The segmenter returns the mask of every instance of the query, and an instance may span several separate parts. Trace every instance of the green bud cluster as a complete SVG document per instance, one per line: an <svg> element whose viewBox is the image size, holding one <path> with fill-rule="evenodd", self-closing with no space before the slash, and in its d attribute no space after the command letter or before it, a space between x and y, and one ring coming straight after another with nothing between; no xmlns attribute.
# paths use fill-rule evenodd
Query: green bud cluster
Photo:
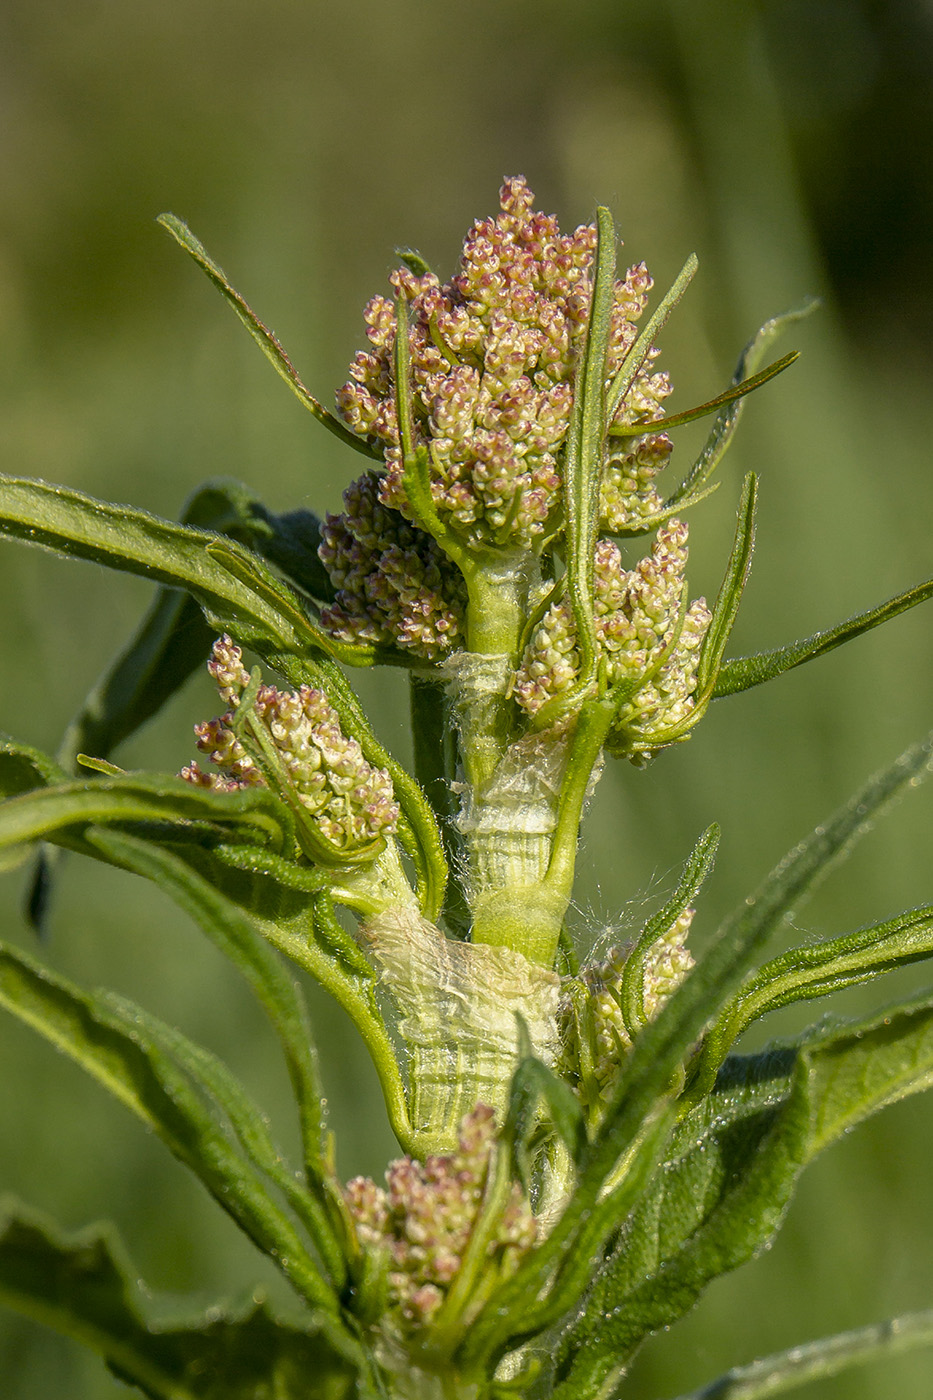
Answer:
<svg viewBox="0 0 933 1400"><path fill-rule="evenodd" d="M702 597L685 608L687 545L687 524L673 519L659 529L654 549L631 570L624 570L619 546L607 539L601 540L596 547L594 608L595 632L605 682L610 688L627 682L632 691L615 720L610 740L637 763L680 733L695 707L696 673L700 650L712 616ZM513 694L521 707L532 716L575 684L580 671L581 657L571 605L566 597L550 606L529 641L513 684Z"/></svg>
<svg viewBox="0 0 933 1400"><path fill-rule="evenodd" d="M610 1100L620 1067L633 1044L634 1027L627 1024L623 1009L623 982L627 964L635 945L611 947L603 958L584 966L576 979L566 979L562 1007L565 1071L574 1084L586 1108L598 1114ZM685 945L695 910L689 905L649 948L641 966L638 989L639 1019L642 1025L654 1019L694 966L694 959ZM573 996L573 986L583 989L582 1003Z"/></svg>
<svg viewBox="0 0 933 1400"><path fill-rule="evenodd" d="M387 1261L388 1306L401 1331L410 1333L428 1327L441 1308L459 1271L483 1206L496 1141L495 1112L488 1105L479 1104L461 1119L456 1150L449 1154L428 1156L423 1163L407 1156L389 1163L383 1189L368 1178L358 1177L347 1183L345 1196L360 1244L368 1250L381 1252ZM537 1224L530 1205L514 1182L486 1245L485 1272L492 1270L498 1283L510 1274L537 1238Z"/></svg>
<svg viewBox="0 0 933 1400"><path fill-rule="evenodd" d="M249 703L249 714L262 729L290 789L326 841L339 850L350 851L370 844L395 831L399 813L388 771L371 767L364 757L358 741L343 734L337 714L322 692L303 684L296 692L282 691L271 685L260 685ZM230 790L247 785L264 785L273 780L264 763L264 746L251 745L244 728L235 722L251 677L242 664L242 652L225 633L214 645L208 668L230 709L223 716L195 726L198 747L222 771L217 775L202 771L195 762L182 769L181 776L196 785Z"/></svg>

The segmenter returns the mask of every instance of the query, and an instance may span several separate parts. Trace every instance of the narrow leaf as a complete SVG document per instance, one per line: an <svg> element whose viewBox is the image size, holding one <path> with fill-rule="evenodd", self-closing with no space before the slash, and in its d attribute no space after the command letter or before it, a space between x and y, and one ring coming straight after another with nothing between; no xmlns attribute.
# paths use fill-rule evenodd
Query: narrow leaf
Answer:
<svg viewBox="0 0 933 1400"><path fill-rule="evenodd" d="M665 502L665 509L686 506L704 486L715 471L732 441L745 404L744 396L728 404L719 411L701 453L679 486ZM799 308L772 318L763 325L742 352L733 376L733 385L737 385L754 374L767 351L787 326L794 324L812 313L819 303L812 299ZM657 424L659 429L664 428L664 419Z"/></svg>
<svg viewBox="0 0 933 1400"><path fill-rule="evenodd" d="M902 613L933 596L932 579L890 599L881 605L856 615L843 623L772 652L730 659L724 663L715 681L712 695L716 698L742 691L773 679L782 673L822 655Z"/></svg>
<svg viewBox="0 0 933 1400"><path fill-rule="evenodd" d="M757 479L752 472L745 477L733 545L723 581L713 609L711 621L702 645L697 672L697 694L701 705L715 690L715 682L721 666L723 654L733 627L749 573L754 545L755 515L757 496Z"/></svg>
<svg viewBox="0 0 933 1400"><path fill-rule="evenodd" d="M312 1032L303 996L275 952L262 940L245 912L170 849L125 833L96 831L90 840L112 861L158 884L184 907L223 954L231 960L244 977L265 1010L281 1043L301 1121L305 1166L312 1178L320 1182L324 1176L322 1103L324 1098L317 1067Z"/></svg>
<svg viewBox="0 0 933 1400"><path fill-rule="evenodd" d="M719 842L720 828L714 822L702 835L685 863L676 889L665 905L644 927L625 961L622 980L621 1005L627 1031L633 1041L643 1028L647 1020L644 1007L644 975L646 962L655 944L672 926L696 897L712 870Z"/></svg>
<svg viewBox="0 0 933 1400"><path fill-rule="evenodd" d="M316 1306L336 1314L338 1302L289 1218L276 1206L254 1168L232 1147L213 1115L206 1109L185 1078L131 1015L77 989L22 953L0 945L0 1003L80 1065L141 1120L191 1170L262 1252L269 1254L301 1296Z"/></svg>
<svg viewBox="0 0 933 1400"><path fill-rule="evenodd" d="M691 254L672 285L653 313L626 356L614 380L607 397L607 421L611 423L642 366L654 340L662 329L687 289L698 268L698 261L695 254ZM643 425L642 431L663 430L664 423L660 421L656 424Z"/></svg>
<svg viewBox="0 0 933 1400"><path fill-rule="evenodd" d="M595 674L596 652L593 601L594 556L599 516L599 503L607 417L606 375L613 300L615 268L615 232L609 211L601 207L597 212L598 243L590 315L582 361L577 369L573 412L564 454L564 504L566 519L567 592L573 614L577 644L580 650L580 687L587 687Z"/></svg>
<svg viewBox="0 0 933 1400"><path fill-rule="evenodd" d="M823 997L849 986L863 984L891 970L933 957L933 905L831 940L790 950L762 966L725 1009L706 1036L695 1073L696 1091L701 1083L711 1085L719 1066L731 1047L748 1026L770 1012L795 1002Z"/></svg>
<svg viewBox="0 0 933 1400"><path fill-rule="evenodd" d="M611 425L608 431L611 437L627 437L644 436L647 431L662 429L665 431L708 415L742 398L775 377L799 358L799 353L794 350L762 371L742 380L711 400L692 409L680 412L648 424Z"/></svg>
<svg viewBox="0 0 933 1400"><path fill-rule="evenodd" d="M760 1400L794 1389L811 1381L831 1378L855 1367L890 1358L918 1348L933 1345L933 1309L902 1316L877 1324L841 1333L797 1346L732 1369L717 1380L687 1395L682 1395L678 1400Z"/></svg>
<svg viewBox="0 0 933 1400"><path fill-rule="evenodd" d="M157 220L193 259L221 293L276 371L300 401L320 423L343 442L369 457L381 458L381 452L364 439L355 435L338 419L321 405L304 384L275 335L259 319L239 293L233 288L223 271L210 257L205 248L181 220L171 213L163 213Z"/></svg>
<svg viewBox="0 0 933 1400"><path fill-rule="evenodd" d="M684 1157L671 1161L659 1183L664 1194L654 1211L668 1238L656 1235L658 1251L654 1266L633 1271L625 1254L639 1222L635 1220L593 1287L584 1310L564 1339L555 1400L567 1400L595 1389L622 1366L647 1334L667 1325L689 1309L710 1280L755 1256L780 1225L802 1169L819 1151L878 1109L933 1085L933 1003L929 1002L891 1009L875 1020L830 1032L798 1050L788 1093L776 1106L720 1124L714 1100L706 1108L710 1129Z"/></svg>
<svg viewBox="0 0 933 1400"><path fill-rule="evenodd" d="M202 1315L179 1322L176 1300L162 1299L155 1308L151 1296L136 1283L138 1271L128 1260L111 1227L96 1227L67 1235L36 1213L6 1201L0 1219L0 1299L5 1305L98 1351L118 1377L157 1400L254 1400L258 1394L274 1394L277 1400L307 1400L307 1377L314 1374L320 1400L351 1400L357 1346L335 1328L309 1326L309 1331L276 1318L262 1301L241 1310L219 1305Z"/></svg>
<svg viewBox="0 0 933 1400"><path fill-rule="evenodd" d="M155 517L132 507L99 501L72 490L37 481L0 475L0 531L28 543L43 545L55 551L147 577L168 586L186 589L201 603L212 619L228 619L239 640L249 644L275 639L281 647L299 649L317 644L313 624L298 625L294 603L285 588L270 574L262 576L269 589L280 596L277 604L237 577L221 562L211 558L208 545L222 541L220 536ZM241 546L227 539L224 547L256 573L262 573L262 566Z"/></svg>
<svg viewBox="0 0 933 1400"><path fill-rule="evenodd" d="M71 828L86 824L130 821L203 822L226 825L252 833L253 841L267 839L280 849L289 839L288 815L263 789L255 788L229 793L202 789L168 775L128 774L123 776L78 780L24 793L0 804L0 847L41 840L53 840L71 844Z"/></svg>

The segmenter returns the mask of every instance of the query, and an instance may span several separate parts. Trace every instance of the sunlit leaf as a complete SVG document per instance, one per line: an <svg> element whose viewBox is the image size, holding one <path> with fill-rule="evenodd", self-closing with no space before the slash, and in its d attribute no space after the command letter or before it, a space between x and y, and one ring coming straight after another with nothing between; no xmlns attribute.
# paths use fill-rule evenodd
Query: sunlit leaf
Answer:
<svg viewBox="0 0 933 1400"><path fill-rule="evenodd" d="M357 1348L351 1339L323 1318L310 1320L307 1329L275 1317L264 1302L252 1302L244 1308L215 1304L205 1314L180 1321L177 1300L164 1298L155 1307L151 1296L138 1285L138 1270L129 1262L111 1227L94 1227L69 1236L37 1214L7 1200L0 1216L0 1299L7 1306L78 1341L99 1353L120 1378L156 1400L256 1400L257 1394L275 1395L276 1400L307 1400L307 1376L314 1375L319 1400L352 1400Z"/></svg>
<svg viewBox="0 0 933 1400"><path fill-rule="evenodd" d="M276 337L259 319L239 293L235 290L220 267L212 260L204 247L181 220L171 213L164 213L157 220L176 240L201 268L221 293L276 371L300 401L320 423L343 442L370 457L381 458L381 452L367 441L354 434L338 419L324 408L306 387Z"/></svg>
<svg viewBox="0 0 933 1400"><path fill-rule="evenodd" d="M784 672L820 656L891 619L933 596L933 580L929 580L836 626L774 651L727 660L720 669L713 688L715 698L736 693L771 680Z"/></svg>
<svg viewBox="0 0 933 1400"><path fill-rule="evenodd" d="M263 1253L270 1255L300 1295L316 1306L336 1313L337 1300L290 1219L273 1200L253 1165L230 1143L220 1123L191 1086L187 1077L146 1032L141 1018L99 996L79 990L21 952L0 945L0 1003L82 1067L142 1121L188 1167Z"/></svg>

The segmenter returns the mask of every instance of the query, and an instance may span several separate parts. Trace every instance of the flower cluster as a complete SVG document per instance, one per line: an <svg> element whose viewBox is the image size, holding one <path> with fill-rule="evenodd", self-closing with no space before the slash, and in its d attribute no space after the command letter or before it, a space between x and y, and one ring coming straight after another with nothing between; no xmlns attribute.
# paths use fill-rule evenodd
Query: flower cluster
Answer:
<svg viewBox="0 0 933 1400"><path fill-rule="evenodd" d="M570 1070L577 1079L579 1091L590 1107L597 1107L609 1098L622 1060L631 1048L632 1042L621 1008L622 979L626 963L633 949L629 946L610 948L603 960L584 966L578 976L586 991L584 1022L574 1017L570 999L565 1000L563 1018L567 1039L572 1047L578 1034L586 1036L588 1073L582 1076L578 1065ZM642 970L642 1012L645 1023L653 1020L695 964L685 945L695 910L688 906L650 948Z"/></svg>
<svg viewBox="0 0 933 1400"><path fill-rule="evenodd" d="M596 228L589 224L563 236L554 218L533 210L533 194L521 177L507 180L500 191L500 215L474 224L464 243L459 274L442 286L435 274L399 269L390 279L397 294L409 302L411 372L415 445L427 448L433 502L442 523L474 550L505 545L527 548L559 522L561 481L559 458L571 421L575 377L589 321ZM337 410L352 430L383 447L385 467L379 499L412 518L404 484L394 367L397 318L393 301L377 295L364 312L371 349L354 357L349 380L337 394ZM644 264L637 264L615 286L607 371L608 385L633 343L652 282ZM614 416L614 424L654 424L663 414L662 401L671 391L666 374L650 372L657 351L652 348ZM606 515L615 522L624 518L628 483L669 452L669 442L648 437L614 463L609 480Z"/></svg>
<svg viewBox="0 0 933 1400"><path fill-rule="evenodd" d="M616 728L634 757L646 754L687 721L695 705L696 670L699 653L711 616L704 599L698 599L683 611L688 526L674 519L660 528L653 551L628 572L623 567L619 547L610 540L600 540L596 547L594 608L596 640L610 686L633 681L636 687L621 711ZM531 636L514 681L513 694L526 713L533 714L573 685L579 675L580 655L573 615L567 598L552 604Z"/></svg>
<svg viewBox="0 0 933 1400"><path fill-rule="evenodd" d="M449 1155L429 1156L423 1164L407 1156L389 1164L383 1189L368 1178L354 1178L346 1187L346 1198L361 1246L388 1254L390 1305L407 1331L428 1325L442 1305L448 1288L456 1277L481 1210L496 1136L493 1109L480 1103L461 1120L457 1150ZM516 1183L489 1239L486 1258L495 1265L500 1278L511 1271L536 1238L536 1220Z"/></svg>
<svg viewBox="0 0 933 1400"><path fill-rule="evenodd" d="M365 759L358 741L343 735L337 714L322 692L304 685L296 692L284 692L269 684L258 688L250 713L275 755L276 764L304 810L310 813L320 834L337 849L348 851L373 842L395 830L399 812L388 771L373 768ZM242 663L242 652L226 634L215 642L208 668L229 710L224 716L195 726L198 747L222 772L218 774L203 772L195 762L183 769L180 776L197 785L228 790L266 782L261 747L245 744L232 725L250 677Z"/></svg>
<svg viewBox="0 0 933 1400"><path fill-rule="evenodd" d="M318 553L337 591L334 603L322 612L321 621L331 634L342 641L397 648L432 662L462 644L462 627L466 598L463 577L442 552L432 537L408 522L399 511L380 503L380 478L370 471L349 486L343 495L344 513L327 516Z"/></svg>

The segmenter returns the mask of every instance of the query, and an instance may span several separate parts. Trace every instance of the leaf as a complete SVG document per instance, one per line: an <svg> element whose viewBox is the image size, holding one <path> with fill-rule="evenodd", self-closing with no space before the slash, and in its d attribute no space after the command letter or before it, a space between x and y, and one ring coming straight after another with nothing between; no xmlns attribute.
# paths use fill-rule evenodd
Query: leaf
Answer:
<svg viewBox="0 0 933 1400"><path fill-rule="evenodd" d="M285 884L279 877L279 863L265 861L263 852L243 850L244 859L238 864L224 844L212 847L201 838L185 842L180 829L167 833L163 850L108 833L94 836L102 854L111 851L115 860L156 882L185 908L202 928L239 966L264 1002L271 998L269 1013L277 1026L284 1025L279 1000L283 991L261 987L262 967L251 969L249 963L257 956L256 936L303 968L343 1006L361 1034L377 1069L392 1127L406 1151L413 1140L405 1093L394 1051L373 991L372 969L365 963L366 977L348 963L336 943L327 910L321 911L305 883ZM308 1101L316 1082L312 1066L289 1065L303 1117L305 1149L314 1168L320 1106ZM286 1053L290 1058L300 1053L298 1046L291 1042ZM288 1033L300 1037L300 1019Z"/></svg>
<svg viewBox="0 0 933 1400"><path fill-rule="evenodd" d="M530 1176L530 1144L541 1126L541 1106L545 1111L545 1124L563 1143L574 1163L580 1158L587 1142L586 1122L579 1100L567 1083L531 1053L531 1041L523 1020L520 1026L520 1059L510 1085L508 1108L503 1137L510 1144L523 1184L527 1187Z"/></svg>
<svg viewBox="0 0 933 1400"><path fill-rule="evenodd" d="M305 1168L313 1180L324 1183L322 1089L319 1078L311 1028L304 999L275 952L266 944L242 909L168 848L121 832L97 830L89 840L111 861L153 882L172 895L244 977L265 1010L281 1042L301 1122Z"/></svg>
<svg viewBox="0 0 933 1400"><path fill-rule="evenodd" d="M933 1085L933 1000L892 1008L872 1021L824 1031L794 1051L795 1061L786 1094L770 1108L752 1098L752 1112L723 1114L715 1093L681 1133L681 1156L674 1150L657 1183L660 1198L652 1203L657 1254L653 1265L646 1268L643 1249L634 1269L625 1252L646 1221L635 1216L596 1281L580 1317L572 1324L562 1343L555 1400L565 1400L594 1391L621 1367L646 1335L684 1315L711 1280L755 1256L779 1227L802 1170L824 1147L880 1108ZM689 1142L700 1120L709 1126ZM734 1070L725 1094L736 1093Z"/></svg>
<svg viewBox="0 0 933 1400"><path fill-rule="evenodd" d="M669 290L653 313L626 356L609 391L607 399L607 422L612 421L642 366L654 340L669 318L671 313L684 295L698 268L698 261L695 254L691 254ZM643 425L645 431L663 428L663 421L656 424Z"/></svg>
<svg viewBox="0 0 933 1400"><path fill-rule="evenodd" d="M0 475L0 532L153 579L171 586L188 589L204 608L210 622L256 652L290 682L323 688L339 713L345 732L359 740L368 763L389 769L403 813L398 839L417 865L422 912L435 919L442 904L446 869L438 825L417 785L377 741L357 699L335 661L318 647L331 644L309 618L303 619L297 599L253 556L233 541L159 519L134 509L100 502L76 492ZM211 544L221 557L211 557Z"/></svg>
<svg viewBox="0 0 933 1400"><path fill-rule="evenodd" d="M312 1319L306 1329L275 1317L263 1301L241 1309L215 1305L202 1316L181 1322L153 1315L151 1299L135 1282L139 1272L129 1263L111 1227L95 1227L68 1236L37 1214L6 1200L0 1221L0 1300L34 1320L50 1326L97 1351L120 1378L156 1400L296 1400L306 1400L308 1375L315 1376L319 1400L352 1400L355 1349L340 1332ZM163 1299L159 1313L168 1312Z"/></svg>
<svg viewBox="0 0 933 1400"><path fill-rule="evenodd" d="M702 835L684 865L677 887L670 899L656 915L648 921L625 960L622 978L621 1007L627 1031L632 1041L641 1032L647 1021L644 1006L644 973L647 960L656 943L674 924L696 897L712 870L719 842L720 828L714 822Z"/></svg>
<svg viewBox="0 0 933 1400"><path fill-rule="evenodd" d="M608 407L605 387L614 290L615 262L615 231L608 209L597 209L598 236L589 323L582 358L576 374L573 411L565 445L563 475L566 524L566 584L580 656L579 679L573 688L576 694L588 688L595 674L597 653L594 612L594 564Z"/></svg>
<svg viewBox="0 0 933 1400"><path fill-rule="evenodd" d="M725 649L734 626L741 599L749 574L754 543L757 478L750 472L745 478L733 545L723 581L713 609L711 621L702 645L697 672L697 707L702 713L711 695L715 694L716 679L719 674Z"/></svg>
<svg viewBox="0 0 933 1400"><path fill-rule="evenodd" d="M27 792L0 803L0 847L48 839L72 846L76 835L72 829L86 824L129 821L206 822L244 832L255 842L269 841L280 850L291 841L287 811L271 799L267 791L257 787L229 793L197 788L180 778L155 774L128 774L119 776L77 780Z"/></svg>
<svg viewBox="0 0 933 1400"><path fill-rule="evenodd" d="M232 286L219 266L212 260L203 246L182 221L171 213L163 213L157 220L195 261L221 293L276 371L300 401L320 423L343 442L369 457L381 459L381 452L367 441L357 436L322 406L306 387L274 334L262 323L242 297Z"/></svg>
<svg viewBox="0 0 933 1400"><path fill-rule="evenodd" d="M665 431L708 415L742 398L775 377L799 358L799 352L793 351L758 373L733 384L729 389L701 405L663 418L655 423L619 425L610 426L609 435L615 437L626 437L645 436L646 429L661 428Z"/></svg>
<svg viewBox="0 0 933 1400"><path fill-rule="evenodd" d="M843 936L807 946L794 948L765 964L747 981L707 1034L694 1072L695 1083L691 1091L696 1095L714 1083L716 1072L732 1045L750 1024L772 1011L796 1002L822 997L849 986L863 984L887 972L933 956L933 906L928 906Z"/></svg>
<svg viewBox="0 0 933 1400"><path fill-rule="evenodd" d="M760 1400L790 1390L814 1380L830 1378L858 1366L882 1360L922 1347L933 1345L933 1309L905 1315L877 1324L837 1334L759 1359L748 1365L734 1368L712 1383L679 1398L679 1400Z"/></svg>
<svg viewBox="0 0 933 1400"><path fill-rule="evenodd" d="M260 1250L270 1256L299 1294L313 1305L337 1314L337 1298L323 1277L292 1222L273 1201L257 1172L228 1141L217 1119L204 1106L186 1078L146 1032L141 1018L76 988L24 954L0 944L0 1003L75 1061L129 1109L188 1167Z"/></svg>
<svg viewBox="0 0 933 1400"><path fill-rule="evenodd" d="M146 577L170 587L186 589L197 599L214 624L229 625L244 644L266 646L273 641L284 649L300 650L318 646L320 632L308 618L303 618L294 597L244 547L209 532L164 520L128 506L102 502L72 490L37 481L0 475L0 531L23 541ZM227 555L240 561L253 582L245 583L208 552L212 543L223 545ZM264 589L260 592L255 583L261 579Z"/></svg>
<svg viewBox="0 0 933 1400"><path fill-rule="evenodd" d="M718 466L731 443L745 404L744 396L722 408L715 419L706 442L699 456L679 486L665 502L665 511L692 504ZM768 349L788 325L794 324L812 313L820 303L811 299L798 308L772 318L764 324L744 349L733 376L733 385L738 386L755 372ZM657 427L663 429L665 420L660 420Z"/></svg>
<svg viewBox="0 0 933 1400"><path fill-rule="evenodd" d="M145 1036L149 1044L176 1064L192 1082L225 1116L249 1160L282 1194L296 1216L308 1231L328 1272L329 1280L337 1291L346 1284L346 1261L333 1223L328 1217L328 1196L321 1175L311 1182L318 1189L313 1195L300 1183L271 1136L266 1116L225 1064L209 1051L133 1003L113 992L97 992L98 1004L113 1011L126 1024L131 1024ZM336 1199L336 1183L327 1182L334 1187L332 1194Z"/></svg>
<svg viewBox="0 0 933 1400"><path fill-rule="evenodd" d="M822 655L902 613L933 596L933 580L929 580L890 599L874 608L859 614L836 626L771 652L730 659L722 666L713 688L713 697L718 698L745 690L771 680L783 673Z"/></svg>
<svg viewBox="0 0 933 1400"><path fill-rule="evenodd" d="M933 734L872 780L827 822L821 825L784 859L761 886L718 931L705 956L635 1042L602 1125L584 1153L572 1199L546 1240L528 1255L511 1280L502 1285L495 1304L477 1319L470 1342L470 1355L491 1355L507 1347L511 1335L522 1335L530 1318L527 1298L542 1296L539 1312L548 1316L547 1284L587 1255L595 1261L606 1239L622 1221L605 1209L594 1209L623 1159L636 1179L662 1151L668 1103L678 1088L692 1047L706 1025L734 992L768 937L866 828L871 817L930 766Z"/></svg>

